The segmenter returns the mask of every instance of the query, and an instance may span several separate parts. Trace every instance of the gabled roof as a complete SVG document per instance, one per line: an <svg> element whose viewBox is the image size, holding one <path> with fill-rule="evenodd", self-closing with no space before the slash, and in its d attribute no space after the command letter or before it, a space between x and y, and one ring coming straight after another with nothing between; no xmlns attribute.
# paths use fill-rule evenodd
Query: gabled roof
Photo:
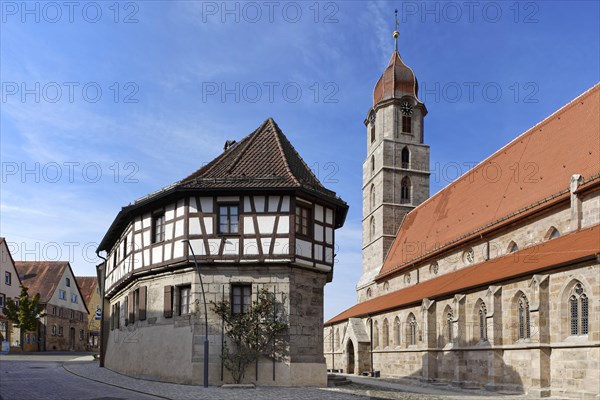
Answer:
<svg viewBox="0 0 600 400"><path fill-rule="evenodd" d="M452 272L382 296L360 303L327 321L326 325L343 321L349 318L369 316L410 305L419 304L424 298L435 299L447 297L457 293L491 285L509 279L521 277L587 260L595 260L600 252L600 226L597 226L574 232L510 254Z"/></svg>
<svg viewBox="0 0 600 400"><path fill-rule="evenodd" d="M13 258L7 243L4 237L0 237L0 246L4 246L6 248L6 252L12 264L15 271L16 278L19 283L20 286L21 284L21 280L18 275L19 275L17 271L15 266L15 262ZM15 277L11 278L14 279Z"/></svg>
<svg viewBox="0 0 600 400"><path fill-rule="evenodd" d="M187 177L154 193L137 200L132 204L122 208L98 247L98 251L109 250L130 219L131 214L147 207L157 201L172 196L178 192L203 191L226 191L238 193L260 190L299 190L320 198L334 205L336 209L335 221L338 227L343 225L348 209L347 204L337 195L323 186L309 168L272 118L268 118L259 128L235 144L228 141L223 152L212 161Z"/></svg>
<svg viewBox="0 0 600 400"><path fill-rule="evenodd" d="M69 262L63 261L18 261L14 263L21 278L22 284L29 289L29 295L32 296L39 294L41 303L46 303L50 300L57 289L64 274L65 270L69 270L73 278L75 277L72 270ZM73 279L75 285L81 297L81 291L77 282L77 279ZM87 306L84 302L84 306L87 310Z"/></svg>
<svg viewBox="0 0 600 400"><path fill-rule="evenodd" d="M581 174L585 181L597 179L600 173L600 83L589 90L502 148L469 172L408 213L400 228L377 279L396 273L428 258L467 238L476 236L482 231L549 201L558 196L568 194L572 174Z"/></svg>
<svg viewBox="0 0 600 400"><path fill-rule="evenodd" d="M98 285L97 277L93 276L87 276L85 277L77 276L76 279L80 289L81 295L89 309L92 298L96 292Z"/></svg>

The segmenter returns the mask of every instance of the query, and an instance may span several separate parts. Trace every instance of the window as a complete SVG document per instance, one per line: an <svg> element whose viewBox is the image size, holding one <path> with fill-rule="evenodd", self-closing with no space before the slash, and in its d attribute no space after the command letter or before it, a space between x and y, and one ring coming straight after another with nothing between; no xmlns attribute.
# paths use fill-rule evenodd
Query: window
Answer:
<svg viewBox="0 0 600 400"><path fill-rule="evenodd" d="M178 314L180 315L189 314L190 312L191 285L188 285L179 287L178 306Z"/></svg>
<svg viewBox="0 0 600 400"><path fill-rule="evenodd" d="M371 298L372 296L372 289L370 288L368 288L366 292L366 294L367 298Z"/></svg>
<svg viewBox="0 0 600 400"><path fill-rule="evenodd" d="M372 144L376 139L376 135L375 128L374 124L373 124L370 131L370 138Z"/></svg>
<svg viewBox="0 0 600 400"><path fill-rule="evenodd" d="M508 253L512 253L518 251L519 249L518 245L513 241L511 241L508 247Z"/></svg>
<svg viewBox="0 0 600 400"><path fill-rule="evenodd" d="M403 204L409 203L411 202L410 198L411 194L411 183L410 178L406 177L404 177L401 182L401 197L400 202Z"/></svg>
<svg viewBox="0 0 600 400"><path fill-rule="evenodd" d="M127 236L125 236L123 240L123 258L125 258L126 257L128 253L128 249Z"/></svg>
<svg viewBox="0 0 600 400"><path fill-rule="evenodd" d="M409 345L416 345L417 340L416 333L416 320L415 316L411 313L408 318L408 335L407 341Z"/></svg>
<svg viewBox="0 0 600 400"><path fill-rule="evenodd" d="M78 302L78 298L77 294L73 294L72 292L71 297L71 301L72 303L76 303Z"/></svg>
<svg viewBox="0 0 600 400"><path fill-rule="evenodd" d="M375 195L375 186L373 185L371 185L370 190L370 209L374 211L376 198Z"/></svg>
<svg viewBox="0 0 600 400"><path fill-rule="evenodd" d="M66 292L64 290L60 290L59 288L59 296L58 294L59 299L64 300L66 300Z"/></svg>
<svg viewBox="0 0 600 400"><path fill-rule="evenodd" d="M488 340L487 333L487 321L486 319L487 311L485 303L482 302L479 308L478 314L479 320L479 331L480 341L486 341Z"/></svg>
<svg viewBox="0 0 600 400"><path fill-rule="evenodd" d="M52 315L56 315L57 313L57 311L56 306L53 306L52 309Z"/></svg>
<svg viewBox="0 0 600 400"><path fill-rule="evenodd" d="M164 227L165 221L165 217L164 213L153 214L152 225L152 243L158 243L164 241L165 237L165 231Z"/></svg>
<svg viewBox="0 0 600 400"><path fill-rule="evenodd" d="M30 344L30 335L28 332L26 335L26 344Z"/></svg>
<svg viewBox="0 0 600 400"><path fill-rule="evenodd" d="M521 295L518 301L518 339L530 339L530 315L529 304L527 299L525 295Z"/></svg>
<svg viewBox="0 0 600 400"><path fill-rule="evenodd" d="M335 348L338 349L339 349L340 345L340 340L339 329L336 328L335 335Z"/></svg>
<svg viewBox="0 0 600 400"><path fill-rule="evenodd" d="M83 321L83 313L80 312L79 315L79 320L82 321Z"/></svg>
<svg viewBox="0 0 600 400"><path fill-rule="evenodd" d="M386 319L384 319L382 327L382 344L384 348L389 346L389 329L388 320Z"/></svg>
<svg viewBox="0 0 600 400"><path fill-rule="evenodd" d="M378 348L379 346L379 328L378 323L379 322L375 321L373 327L373 339L372 337L373 343L373 348Z"/></svg>
<svg viewBox="0 0 600 400"><path fill-rule="evenodd" d="M0 307L4 307L5 305L5 295L0 293Z"/></svg>
<svg viewBox="0 0 600 400"><path fill-rule="evenodd" d="M560 233L553 225L548 231L546 235L546 240L549 240L554 239L560 237Z"/></svg>
<svg viewBox="0 0 600 400"><path fill-rule="evenodd" d="M375 170L375 159L374 155L372 156L371 157L371 172L374 172Z"/></svg>
<svg viewBox="0 0 600 400"><path fill-rule="evenodd" d="M66 286L69 287L70 287L70 278L66 278Z"/></svg>
<svg viewBox="0 0 600 400"><path fill-rule="evenodd" d="M412 133L412 124L411 117L409 116L402 116L402 132L405 133Z"/></svg>
<svg viewBox="0 0 600 400"><path fill-rule="evenodd" d="M84 339L84 330L80 330L79 335L79 339L82 340Z"/></svg>
<svg viewBox="0 0 600 400"><path fill-rule="evenodd" d="M72 309L70 312L70 319L73 320L75 319L75 313Z"/></svg>
<svg viewBox="0 0 600 400"><path fill-rule="evenodd" d="M582 284L580 282L574 286L569 300L570 312L570 335L588 335L589 320L588 298L584 291Z"/></svg>
<svg viewBox="0 0 600 400"><path fill-rule="evenodd" d="M10 286L11 285L12 277L10 272L6 271L5 274L5 284Z"/></svg>
<svg viewBox="0 0 600 400"><path fill-rule="evenodd" d="M219 205L219 233L224 234L238 234L238 205L233 204L231 205Z"/></svg>
<svg viewBox="0 0 600 400"><path fill-rule="evenodd" d="M447 321L447 337L448 343L452 343L454 338L453 331L453 318L454 320L452 308L448 310L446 321Z"/></svg>
<svg viewBox="0 0 600 400"><path fill-rule="evenodd" d="M463 262L466 264L471 264L475 261L474 258L474 251L472 248L468 248L463 254Z"/></svg>
<svg viewBox="0 0 600 400"><path fill-rule="evenodd" d="M61 317L63 317L63 309L61 308L59 308L58 312L58 316Z"/></svg>
<svg viewBox="0 0 600 400"><path fill-rule="evenodd" d="M394 343L397 347L401 345L401 336L400 331L401 333L401 328L400 321L398 317L396 317L394 321L393 331L394 339Z"/></svg>
<svg viewBox="0 0 600 400"><path fill-rule="evenodd" d="M234 314L245 313L248 311L251 305L251 293L252 295L251 285L247 284L233 284L232 287L232 298L231 302L232 306L232 311Z"/></svg>
<svg viewBox="0 0 600 400"><path fill-rule="evenodd" d="M370 229L369 233L370 239L371 241L375 239L375 230L376 228L375 221L374 217L371 217L369 227L370 225L369 231Z"/></svg>
<svg viewBox="0 0 600 400"><path fill-rule="evenodd" d="M52 327L52 335L55 336L56 336L57 332L57 327L58 326L54 325Z"/></svg>
<svg viewBox="0 0 600 400"><path fill-rule="evenodd" d="M63 327L61 326L59 326L58 330L58 334L59 336L63 336Z"/></svg>
<svg viewBox="0 0 600 400"><path fill-rule="evenodd" d="M310 236L310 223L311 215L310 208L299 205L296 206L295 227L295 233L306 236Z"/></svg>
<svg viewBox="0 0 600 400"><path fill-rule="evenodd" d="M409 168L410 162L410 153L407 147L405 147L402 149L401 158L401 163L402 168L407 169Z"/></svg>

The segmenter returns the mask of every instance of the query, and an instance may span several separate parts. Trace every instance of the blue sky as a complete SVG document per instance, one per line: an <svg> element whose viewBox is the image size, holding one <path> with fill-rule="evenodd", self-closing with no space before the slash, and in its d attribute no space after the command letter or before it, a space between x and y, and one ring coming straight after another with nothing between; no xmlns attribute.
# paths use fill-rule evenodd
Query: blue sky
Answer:
<svg viewBox="0 0 600 400"><path fill-rule="evenodd" d="M399 50L405 62L415 70L429 113L425 121L425 140L431 147L431 195L476 164L600 80L600 14L598 1L469 2L243 2L157 1L91 2L1 2L0 75L2 94L0 105L1 151L0 235L6 237L16 260L69 260L78 275L94 275L94 250L122 205L182 178L219 154L226 139L241 139L271 115L324 184L350 204L346 225L337 232L338 254L333 283L326 286L325 318L331 317L356 302L354 288L361 270L361 166L366 154L364 119L372 103L372 90L393 52L394 8L399 10L400 29Z"/></svg>

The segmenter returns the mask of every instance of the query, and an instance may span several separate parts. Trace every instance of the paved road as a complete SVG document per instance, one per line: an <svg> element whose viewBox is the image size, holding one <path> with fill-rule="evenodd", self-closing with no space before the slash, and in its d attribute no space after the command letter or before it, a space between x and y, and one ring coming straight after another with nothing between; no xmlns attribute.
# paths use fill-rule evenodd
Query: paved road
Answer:
<svg viewBox="0 0 600 400"><path fill-rule="evenodd" d="M72 374L64 370L62 366L63 361L22 361L1 359L0 364L0 400L7 400L145 400L158 400L158 397L148 395L91 381Z"/></svg>

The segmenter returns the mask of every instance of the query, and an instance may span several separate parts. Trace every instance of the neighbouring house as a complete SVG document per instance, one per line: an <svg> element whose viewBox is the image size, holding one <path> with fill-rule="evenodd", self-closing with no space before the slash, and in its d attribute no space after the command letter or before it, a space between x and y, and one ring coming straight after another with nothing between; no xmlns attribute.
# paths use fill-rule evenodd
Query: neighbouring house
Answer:
<svg viewBox="0 0 600 400"><path fill-rule="evenodd" d="M10 351L10 347L20 348L20 330L13 327L13 323L7 319L2 310L6 303L6 299L11 299L18 301L21 291L20 287L21 283L9 248L5 238L0 237L0 329L0 352L6 352Z"/></svg>
<svg viewBox="0 0 600 400"><path fill-rule="evenodd" d="M190 249L182 240L188 240L196 256L208 301L230 300L233 313L243 313L263 288L273 294L286 314L290 328L282 339L284 345L282 351L264 357L247 371L246 381L264 385L296 386L325 385L327 380L322 337L324 285L331 280L334 266L335 230L343 225L348 207L335 193L323 187L273 120L269 118L255 131L238 142L227 141L223 152L202 168L174 184L133 202L120 211L97 249L108 253L103 268L106 301L103 327L104 365L114 371L133 376L179 383L202 384L204 327L204 312L199 278ZM222 321L208 305L209 379L211 386L233 381L221 360L224 336Z"/></svg>
<svg viewBox="0 0 600 400"><path fill-rule="evenodd" d="M33 344L34 338L30 337L28 351L85 351L88 337L88 316L89 312L87 308L69 262L63 261L46 262L42 261L17 261L15 265L23 285L29 288L29 296L40 295L40 303L43 307L44 316L40 319L37 342Z"/></svg>
<svg viewBox="0 0 600 400"><path fill-rule="evenodd" d="M519 136L433 196L429 197L429 149L423 142L425 107L418 98L418 84L414 72L403 63L397 49L373 91L373 103L366 120L367 157L363 165L363 271L357 286L358 303L325 323L325 354L329 369L352 374L369 374L498 391L514 391L540 397L598 398L600 385L599 365L600 353L600 89L599 83ZM452 132L452 121L448 121L448 131L430 134L454 135L460 141L460 132Z"/></svg>
<svg viewBox="0 0 600 400"><path fill-rule="evenodd" d="M97 277L93 276L94 277L76 277L82 296L89 311L88 320L88 335L87 340L90 350L98 350L99 346L102 309L102 301L99 287Z"/></svg>

